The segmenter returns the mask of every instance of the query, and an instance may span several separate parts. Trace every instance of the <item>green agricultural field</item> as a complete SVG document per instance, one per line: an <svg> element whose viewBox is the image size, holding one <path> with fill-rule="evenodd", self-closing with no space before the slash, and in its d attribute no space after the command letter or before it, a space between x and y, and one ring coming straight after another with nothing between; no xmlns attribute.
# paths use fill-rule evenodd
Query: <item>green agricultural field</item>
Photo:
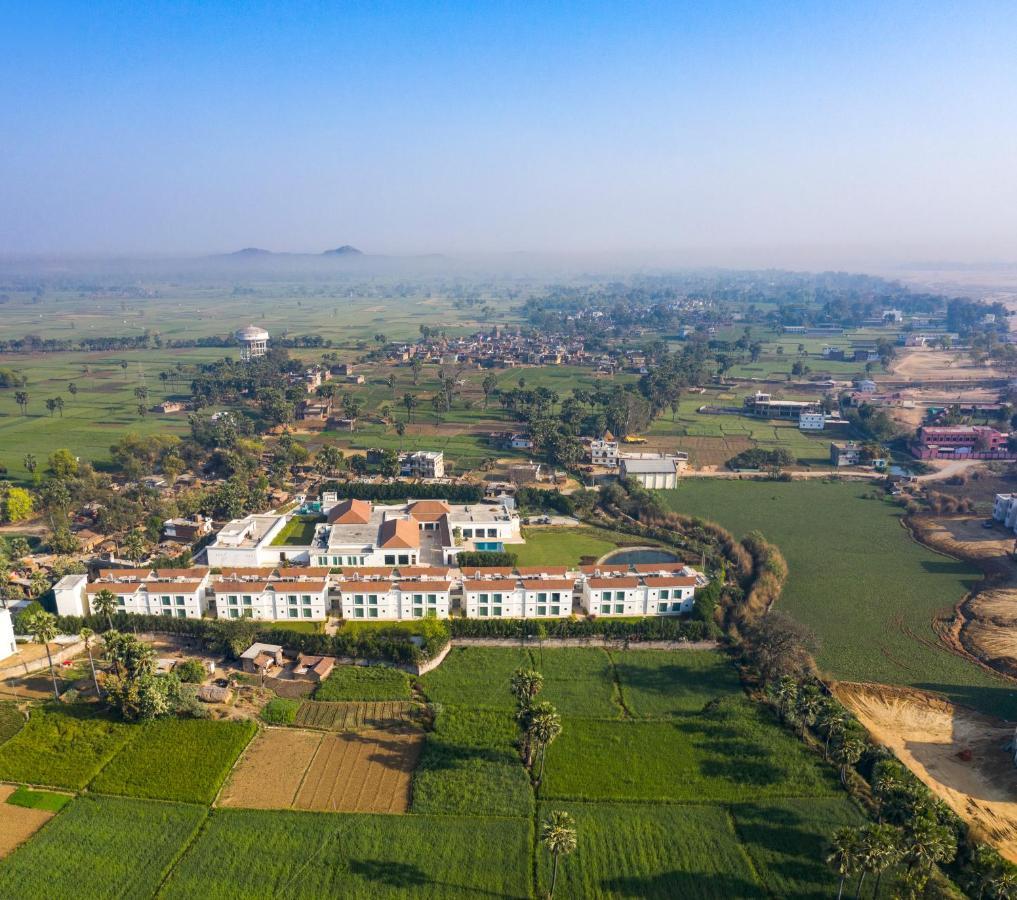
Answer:
<svg viewBox="0 0 1017 900"><path fill-rule="evenodd" d="M401 670L380 666L337 666L333 671L315 690L314 699L320 701L367 701L408 700L412 697L410 676Z"/></svg>
<svg viewBox="0 0 1017 900"><path fill-rule="evenodd" d="M261 710L260 717L264 722L274 725L282 725L295 724L297 713L301 705L301 701L297 700L275 697L268 702Z"/></svg>
<svg viewBox="0 0 1017 900"><path fill-rule="evenodd" d="M33 790L22 786L17 788L14 792L7 797L6 802L16 806L53 812L58 812L73 799L72 795L47 791Z"/></svg>
<svg viewBox="0 0 1017 900"><path fill-rule="evenodd" d="M101 464L109 461L109 447L129 432L183 434L188 431L187 413L159 414L150 412L142 418L137 411L139 400L134 394L135 388L148 388L146 406L151 407L167 399L186 399L188 387L159 380L158 374L178 362L188 364L211 361L236 353L231 349L207 349L199 350L163 350L92 353L53 353L41 355L2 354L0 365L20 371L28 378L29 405L24 416L16 403L14 389L0 389L0 465L6 466L12 479L29 479L23 464L26 453L35 455L41 467L52 450L65 447L84 460ZM63 413L46 411L45 400L59 396L64 400ZM76 385L76 394L69 390L71 384Z"/></svg>
<svg viewBox="0 0 1017 900"><path fill-rule="evenodd" d="M131 727L100 714L87 707L49 705L33 709L29 722L15 735L0 747L0 780L75 789L82 789L132 736Z"/></svg>
<svg viewBox="0 0 1017 900"><path fill-rule="evenodd" d="M785 800L759 804L735 806L731 809L736 832L769 896L827 898L832 895L833 876L824 862L831 831L841 826L862 824L863 816L853 802L846 797Z"/></svg>
<svg viewBox="0 0 1017 900"><path fill-rule="evenodd" d="M714 520L740 536L757 529L780 547L789 564L790 576L779 606L813 628L821 642L817 657L820 666L834 678L906 685L937 692L988 713L1017 720L1017 692L1009 684L943 649L931 624L936 615L945 615L981 578L973 566L941 556L912 541L899 522L901 510L884 499L866 499L875 489L855 483L792 482L788 483L687 479L677 491L661 492L660 497L673 510Z"/></svg>
<svg viewBox="0 0 1017 900"><path fill-rule="evenodd" d="M531 823L523 819L501 819L251 811L222 809L213 811L204 829L177 865L160 894L168 898L204 898L222 900L257 897L304 898L311 896L354 898L473 898L478 897L529 898L531 873Z"/></svg>
<svg viewBox="0 0 1017 900"><path fill-rule="evenodd" d="M18 733L25 723L24 715L18 708L16 702L4 701L0 703L0 745Z"/></svg>
<svg viewBox="0 0 1017 900"><path fill-rule="evenodd" d="M234 762L256 731L255 723L248 721L231 722L166 718L134 727L138 732L90 784L90 791L164 800L172 800L210 804Z"/></svg>
<svg viewBox="0 0 1017 900"><path fill-rule="evenodd" d="M55 897L99 898L126 897L153 897L166 872L178 854L194 835L207 813L205 807L84 795L73 801L32 839L0 863L0 896L30 900L48 900Z"/></svg>
<svg viewBox="0 0 1017 900"><path fill-rule="evenodd" d="M678 655L651 651L631 650L611 653L621 692L621 699L628 713L637 717L664 718L700 711L705 705L716 698L741 692L736 670L724 656L712 651L687 650Z"/></svg>
<svg viewBox="0 0 1017 900"><path fill-rule="evenodd" d="M668 721L620 721L564 718L562 734L547 752L546 773L540 797L579 800L645 800L699 802L733 802L780 797L825 796L836 792L834 772L817 764L796 739L779 729L767 709L733 696L709 712L676 716Z"/></svg>
<svg viewBox="0 0 1017 900"><path fill-rule="evenodd" d="M666 805L607 803L592 804L551 802L539 804L541 820L552 810L565 810L573 816L577 829L577 850L561 863L554 897L571 898L609 897L616 898L715 898L721 900L766 896L738 840L726 809L718 806ZM538 853L538 883L542 892L549 888L551 868L547 853Z"/></svg>
<svg viewBox="0 0 1017 900"><path fill-rule="evenodd" d="M601 718L620 717L623 711L619 698L610 658L606 652L596 649L565 649L546 651L538 647L531 651L533 666L544 675L545 680L540 699L550 701L563 716L577 716Z"/></svg>
<svg viewBox="0 0 1017 900"><path fill-rule="evenodd" d="M434 732L429 734L414 777L412 812L425 814L526 817L533 816L534 800L530 781L514 745L518 729L510 712L479 711L443 706L436 719Z"/></svg>
<svg viewBox="0 0 1017 900"><path fill-rule="evenodd" d="M421 682L429 699L444 704L483 709L496 709L511 710L515 708L515 701L510 691L511 674L521 666L529 668L533 664L526 649L474 648L453 648L440 666L422 677Z"/></svg>

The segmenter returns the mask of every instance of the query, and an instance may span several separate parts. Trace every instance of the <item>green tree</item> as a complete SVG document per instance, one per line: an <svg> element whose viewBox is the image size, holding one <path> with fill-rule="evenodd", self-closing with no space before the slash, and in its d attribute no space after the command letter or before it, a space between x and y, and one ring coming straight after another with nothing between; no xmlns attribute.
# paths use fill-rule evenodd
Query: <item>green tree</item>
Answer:
<svg viewBox="0 0 1017 900"><path fill-rule="evenodd" d="M556 810L550 812L542 824L540 837L542 842L552 858L552 871L550 887L548 893L549 898L553 897L556 884L560 859L574 852L577 845L577 834L574 820L568 812Z"/></svg>
<svg viewBox="0 0 1017 900"><path fill-rule="evenodd" d="M858 830L852 827L842 827L834 832L831 842L831 850L827 857L827 863L832 866L839 877L837 900L841 900L846 879L859 869L861 864L862 848L862 842Z"/></svg>
<svg viewBox="0 0 1017 900"><path fill-rule="evenodd" d="M407 411L407 420L412 422L413 415L413 411L419 404L418 399L413 395L409 393L405 393L402 399L402 403Z"/></svg>
<svg viewBox="0 0 1017 900"><path fill-rule="evenodd" d="M839 767L841 783L846 787L849 769L859 761L864 751L864 743L858 737L847 734L834 744L831 754L831 758Z"/></svg>
<svg viewBox="0 0 1017 900"><path fill-rule="evenodd" d="M78 388L75 382L70 382L67 387L68 392L73 396L71 397L76 397L78 392Z"/></svg>
<svg viewBox="0 0 1017 900"><path fill-rule="evenodd" d="M908 873L912 875L919 887L924 886L930 876L934 865L951 861L955 857L957 849L956 835L951 828L938 822L929 816L922 815L910 820L905 826L902 858L907 867Z"/></svg>
<svg viewBox="0 0 1017 900"><path fill-rule="evenodd" d="M56 615L40 610L36 610L21 617L21 626L31 635L36 643L42 644L45 648L53 687L54 697L59 700L59 691L55 674L55 670L49 645L58 635Z"/></svg>
<svg viewBox="0 0 1017 900"><path fill-rule="evenodd" d="M531 669L517 668L511 677L510 688L520 707L529 707L543 688L544 680L543 675L538 671Z"/></svg>
<svg viewBox="0 0 1017 900"><path fill-rule="evenodd" d="M484 408L487 409L490 397L497 387L497 377L492 373L487 373L483 379L481 385L484 396Z"/></svg>
<svg viewBox="0 0 1017 900"><path fill-rule="evenodd" d="M334 477L343 471L346 467L346 461L342 450L334 445L326 445L319 450L315 459L315 470L326 477Z"/></svg>
<svg viewBox="0 0 1017 900"><path fill-rule="evenodd" d="M414 356L411 361L410 365L412 374L412 382L414 386L418 385L423 366L422 360L418 357Z"/></svg>
<svg viewBox="0 0 1017 900"><path fill-rule="evenodd" d="M78 474L79 468L78 460L71 451L65 448L60 448L51 453L48 459L48 467L50 471L56 478L60 479L70 477Z"/></svg>
<svg viewBox="0 0 1017 900"><path fill-rule="evenodd" d="M4 521L12 523L19 522L29 518L33 511L33 503L31 494L25 488L9 487L3 498L2 510Z"/></svg>
<svg viewBox="0 0 1017 900"><path fill-rule="evenodd" d="M123 542L123 548L129 559L136 563L140 562L144 556L146 551L146 542L144 534L140 529L133 529L126 537Z"/></svg>
<svg viewBox="0 0 1017 900"><path fill-rule="evenodd" d="M529 737L533 745L539 749L539 768L536 780L538 787L542 780L548 746L560 735L562 728L560 716L550 703L543 703L533 714L528 730Z"/></svg>
<svg viewBox="0 0 1017 900"><path fill-rule="evenodd" d="M24 467L30 474L34 474L37 471L38 463L36 456L31 453L25 455L23 462Z"/></svg>
<svg viewBox="0 0 1017 900"><path fill-rule="evenodd" d="M117 606L117 601L115 596L110 590L103 588L92 597L91 604L91 608L94 614L105 617L110 631L113 631L113 625L112 618Z"/></svg>
<svg viewBox="0 0 1017 900"><path fill-rule="evenodd" d="M27 408L29 401L29 396L28 391L15 391L15 400L20 409L23 416L27 416Z"/></svg>

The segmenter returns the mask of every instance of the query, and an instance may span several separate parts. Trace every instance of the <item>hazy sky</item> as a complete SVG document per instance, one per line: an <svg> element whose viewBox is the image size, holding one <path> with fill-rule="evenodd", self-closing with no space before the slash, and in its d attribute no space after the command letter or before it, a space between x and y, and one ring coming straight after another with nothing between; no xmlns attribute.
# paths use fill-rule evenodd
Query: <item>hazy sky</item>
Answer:
<svg viewBox="0 0 1017 900"><path fill-rule="evenodd" d="M349 242L371 253L531 251L737 254L738 248L808 247L900 258L1017 259L1017 6L1010 2L527 3L55 3L0 0L0 253L205 253L253 246L314 251Z"/></svg>

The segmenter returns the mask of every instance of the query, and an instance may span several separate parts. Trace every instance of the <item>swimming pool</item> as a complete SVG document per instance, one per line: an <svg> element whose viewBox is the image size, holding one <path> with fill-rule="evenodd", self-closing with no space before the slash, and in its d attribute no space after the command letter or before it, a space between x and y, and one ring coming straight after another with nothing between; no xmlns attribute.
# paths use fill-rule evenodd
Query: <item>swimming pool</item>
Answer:
<svg viewBox="0 0 1017 900"><path fill-rule="evenodd" d="M679 557L673 552L656 548L632 548L618 550L608 554L601 563L622 564L669 563L675 563L680 561Z"/></svg>
<svg viewBox="0 0 1017 900"><path fill-rule="evenodd" d="M477 551L490 552L504 552L504 546L503 542L497 541L476 541L475 546Z"/></svg>

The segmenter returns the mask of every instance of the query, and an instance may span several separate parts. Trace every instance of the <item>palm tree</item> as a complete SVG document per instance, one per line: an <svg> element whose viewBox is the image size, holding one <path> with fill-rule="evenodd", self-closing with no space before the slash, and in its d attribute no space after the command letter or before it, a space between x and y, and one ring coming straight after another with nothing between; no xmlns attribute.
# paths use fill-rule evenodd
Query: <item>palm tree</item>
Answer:
<svg viewBox="0 0 1017 900"><path fill-rule="evenodd" d="M511 676L511 690L520 707L529 706L542 689L544 680L542 674L536 670L519 668Z"/></svg>
<svg viewBox="0 0 1017 900"><path fill-rule="evenodd" d="M952 860L957 853L956 836L952 829L926 816L920 816L911 820L905 828L905 836L903 858L907 861L909 870L927 878L936 863Z"/></svg>
<svg viewBox="0 0 1017 900"><path fill-rule="evenodd" d="M776 684L771 684L768 690L774 703L777 707L779 716L782 722L786 721L788 711L793 705L797 697L799 686L793 676L785 675L780 678Z"/></svg>
<svg viewBox="0 0 1017 900"><path fill-rule="evenodd" d="M135 529L128 534L123 543L124 549L129 559L137 564L145 554L145 546L144 535L139 529Z"/></svg>
<svg viewBox="0 0 1017 900"><path fill-rule="evenodd" d="M870 873L875 873L877 879L873 896L878 897L879 885L883 872L888 868L896 864L901 858L899 831L891 825L869 824L859 830L860 847L859 854L860 875L855 894L856 898L860 896L865 877Z"/></svg>
<svg viewBox="0 0 1017 900"><path fill-rule="evenodd" d="M20 409L23 416L27 415L27 407L29 400L29 395L27 391L17 391L15 394L15 400Z"/></svg>
<svg viewBox="0 0 1017 900"><path fill-rule="evenodd" d="M577 838L574 820L568 812L557 810L549 813L542 825L541 832L541 840L552 857L552 875L548 897L552 898L556 884L559 861L561 857L566 856L575 851L577 844Z"/></svg>
<svg viewBox="0 0 1017 900"><path fill-rule="evenodd" d="M97 697L102 698L102 693L98 681L94 661L91 650L91 640L94 635L94 631L87 627L82 627L79 633L84 643L89 662Z"/></svg>
<svg viewBox="0 0 1017 900"><path fill-rule="evenodd" d="M38 464L36 456L32 452L25 455L23 462L24 467L30 474L34 474L37 468Z"/></svg>
<svg viewBox="0 0 1017 900"><path fill-rule="evenodd" d="M829 759L830 744L834 739L838 739L843 735L847 721L846 715L836 704L828 702L819 713L816 720L816 726L825 739L824 746L824 756Z"/></svg>
<svg viewBox="0 0 1017 900"><path fill-rule="evenodd" d="M32 635L35 641L45 646L53 687L54 697L59 700L59 692L49 644L57 635L56 616L41 610L26 614L22 619L23 626L28 633Z"/></svg>
<svg viewBox="0 0 1017 900"><path fill-rule="evenodd" d="M116 608L117 603L115 595L109 590L104 588L97 593L92 599L91 604L94 614L106 617L109 630L113 630L112 616Z"/></svg>
<svg viewBox="0 0 1017 900"><path fill-rule="evenodd" d="M804 739L806 730L815 724L823 702L822 695L815 684L809 683L802 686L795 699L795 711L798 721L800 738Z"/></svg>
<svg viewBox="0 0 1017 900"><path fill-rule="evenodd" d="M848 769L859 761L864 751L864 743L857 737L846 735L834 744L831 756L832 760L840 767L840 779L843 786L847 788L847 777Z"/></svg>
<svg viewBox="0 0 1017 900"><path fill-rule="evenodd" d="M1008 900L1017 896L1017 872L1010 869L1001 872L989 882L988 888L990 897L1002 900Z"/></svg>
<svg viewBox="0 0 1017 900"><path fill-rule="evenodd" d="M417 407L419 403L418 399L413 395L409 393L405 393L402 399L402 404L407 408L407 420L412 422L413 409Z"/></svg>
<svg viewBox="0 0 1017 900"><path fill-rule="evenodd" d="M834 832L831 842L831 851L827 857L827 863L833 866L839 877L839 884L837 900L841 900L846 879L859 867L861 856L861 840L857 829L849 827L843 827Z"/></svg>
<svg viewBox="0 0 1017 900"><path fill-rule="evenodd" d="M528 733L533 744L539 748L540 756L540 765L536 782L538 787L542 780L547 748L560 734L562 730L561 719L556 710L549 704L542 704L544 708L534 715L531 721Z"/></svg>

